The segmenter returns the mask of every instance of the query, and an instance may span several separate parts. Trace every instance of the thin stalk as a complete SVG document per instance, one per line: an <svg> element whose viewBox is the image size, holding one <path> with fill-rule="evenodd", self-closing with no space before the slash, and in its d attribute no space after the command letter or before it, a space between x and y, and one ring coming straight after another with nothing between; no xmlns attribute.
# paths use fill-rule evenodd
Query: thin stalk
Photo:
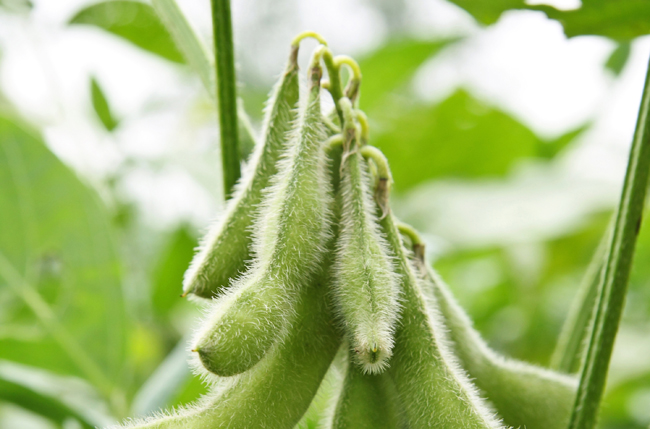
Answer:
<svg viewBox="0 0 650 429"><path fill-rule="evenodd" d="M649 64L626 174L613 232L602 277L588 345L582 367L577 395L568 429L591 429L595 426L599 407L604 389L611 355L623 308L636 241L640 228L646 193L650 166L650 64Z"/></svg>
<svg viewBox="0 0 650 429"><path fill-rule="evenodd" d="M600 242L585 273L561 330L550 364L550 368L566 373L571 373L577 370L580 362L580 357L585 345L593 315L593 311L598 295L602 271L607 255L607 251L611 238L611 223Z"/></svg>
<svg viewBox="0 0 650 429"><path fill-rule="evenodd" d="M234 186L241 175L238 145L236 88L236 81L230 5L230 0L211 0L212 10L213 30L215 49L215 60L217 80L217 95L221 143L221 151L224 194L227 200L232 194Z"/></svg>

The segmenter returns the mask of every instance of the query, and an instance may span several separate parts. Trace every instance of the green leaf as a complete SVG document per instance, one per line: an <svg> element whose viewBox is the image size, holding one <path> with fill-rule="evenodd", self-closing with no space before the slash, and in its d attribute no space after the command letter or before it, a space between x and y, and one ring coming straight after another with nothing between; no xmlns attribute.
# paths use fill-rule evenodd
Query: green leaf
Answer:
<svg viewBox="0 0 650 429"><path fill-rule="evenodd" d="M214 59L214 55L197 36L177 4L175 0L152 0L153 5L156 11L171 34L174 41L191 67L197 72L209 96L214 98L216 94L216 81ZM242 160L248 157L256 141L255 133L241 101L239 99L237 108L238 116L239 155Z"/></svg>
<svg viewBox="0 0 650 429"><path fill-rule="evenodd" d="M33 8L33 4L31 0L0 0L0 8L5 10L9 12L18 13L25 13L30 12Z"/></svg>
<svg viewBox="0 0 650 429"><path fill-rule="evenodd" d="M52 394L38 389L26 382L19 376L11 377L7 377L6 374L0 372L0 403L5 402L13 404L37 414L61 426L69 419L74 419L84 428L94 429L99 423L92 421L86 416L71 407Z"/></svg>
<svg viewBox="0 0 650 429"><path fill-rule="evenodd" d="M585 124L560 136L553 140L547 141L538 145L537 155L539 158L552 159L585 131L589 128L591 124Z"/></svg>
<svg viewBox="0 0 650 429"><path fill-rule="evenodd" d="M156 313L162 316L166 316L170 309L176 304L181 302L179 296L182 292L182 286L183 276L193 257L198 243L196 239L189 231L187 227L182 227L173 233L154 270L152 282L152 302Z"/></svg>
<svg viewBox="0 0 650 429"><path fill-rule="evenodd" d="M213 98L216 92L214 61L214 57L205 45L197 36L187 20L178 6L175 0L152 0L153 7L170 33L176 45L184 57L190 65L199 75L206 89Z"/></svg>
<svg viewBox="0 0 650 429"><path fill-rule="evenodd" d="M429 41L403 40L391 42L358 61L364 76L361 88L360 104L363 109L370 110L378 106L383 99L402 85L409 82L416 70L428 59L457 40L455 39L445 39L447 40Z"/></svg>
<svg viewBox="0 0 650 429"><path fill-rule="evenodd" d="M569 37L584 35L599 35L622 41L628 41L639 36L650 33L650 2L643 0L583 0L580 9L565 11L560 11L549 6L530 6L531 9L544 11L548 17L560 21L564 28L565 34Z"/></svg>
<svg viewBox="0 0 650 429"><path fill-rule="evenodd" d="M142 2L122 0L107 1L91 5L81 10L70 20L69 24L87 24L101 28L128 41L145 50L177 63L184 63L184 59L174 44L170 34L161 22L152 7Z"/></svg>
<svg viewBox="0 0 650 429"><path fill-rule="evenodd" d="M490 25L497 22L502 13L511 9L522 9L526 7L525 2L521 0L496 0L492 1L474 0L451 0L451 2L466 10L469 13L481 24Z"/></svg>
<svg viewBox="0 0 650 429"><path fill-rule="evenodd" d="M650 63L646 72L646 79L635 132L630 152L627 170L610 243L607 252L607 257L600 283L588 345L581 369L580 381L570 422L569 429L592 429L595 425L607 377L610 360L624 305L635 247L640 228L650 173Z"/></svg>
<svg viewBox="0 0 650 429"><path fill-rule="evenodd" d="M430 179L443 177L470 178L489 176L502 176L509 172L514 163L524 157L551 158L583 129L575 130L551 143L543 141L525 126L506 114L473 98L466 92L459 90L438 105L413 105L395 102L389 111L381 113L386 117L379 117L376 135L373 139L373 144L380 148L391 161L396 189L404 190Z"/></svg>
<svg viewBox="0 0 650 429"><path fill-rule="evenodd" d="M134 398L133 405L133 412L138 416L143 416L148 415L166 408L172 405L179 405L171 403L192 376L192 372L188 366L187 362L188 358L187 345L191 339L189 335L181 339L172 351L156 369L139 390Z"/></svg>
<svg viewBox="0 0 650 429"><path fill-rule="evenodd" d="M496 23L503 12L514 9L522 9L542 11L550 18L560 21L568 37L583 35L599 35L622 41L628 41L636 37L650 33L650 3L644 0L583 0L580 8L575 10L561 11L549 6L542 5L530 6L521 0L498 0L494 1L472 0L450 0L454 3L467 11L481 24L490 25Z"/></svg>
<svg viewBox="0 0 650 429"><path fill-rule="evenodd" d="M107 212L95 193L90 190L46 148L40 137L13 122L9 118L0 116L0 226L0 296L0 328L10 326L4 332L21 331L34 333L0 337L0 357L63 373L85 377L106 394L118 383L123 370L125 347L125 315L121 288L120 267Z"/></svg>
<svg viewBox="0 0 650 429"><path fill-rule="evenodd" d="M611 71L617 76L620 74L628 60L630 55L631 49L631 44L628 40L623 42L619 43L606 62L605 67Z"/></svg>
<svg viewBox="0 0 650 429"><path fill-rule="evenodd" d="M94 110L104 126L109 132L116 128L118 124L118 120L114 118L107 99L99 84L93 76L91 79L91 97Z"/></svg>

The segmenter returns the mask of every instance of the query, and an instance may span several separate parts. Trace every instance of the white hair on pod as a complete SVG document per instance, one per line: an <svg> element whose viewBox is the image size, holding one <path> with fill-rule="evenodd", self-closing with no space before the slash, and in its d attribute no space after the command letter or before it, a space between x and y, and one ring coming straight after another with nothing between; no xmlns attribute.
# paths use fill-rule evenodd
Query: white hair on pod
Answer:
<svg viewBox="0 0 650 429"><path fill-rule="evenodd" d="M276 162L287 147L287 135L294 123L297 113L295 109L299 98L298 67L292 55L287 67L271 92L271 96L266 105L262 137L257 143L240 179L236 184L232 197L226 204L225 210L210 226L206 235L201 240L194 258L184 276L183 288L184 294L191 294L205 298L209 298L219 293L228 286L230 280L245 271L247 263L251 258L252 235L250 231L259 204L263 196L262 191L268 184L272 175L276 173Z"/></svg>
<svg viewBox="0 0 650 429"><path fill-rule="evenodd" d="M448 287L440 277L431 267L427 266L426 276L421 281L422 289L427 297L429 307L442 314L441 324L449 340L449 345L453 351L459 364L465 369L504 421L513 426L524 426L528 429L541 429L567 426L572 408L578 381L573 377L501 355L490 348L473 326L472 321L456 301Z"/></svg>
<svg viewBox="0 0 650 429"><path fill-rule="evenodd" d="M278 338L286 335L287 320L293 316L301 288L309 283L322 265L327 243L331 236L330 185L327 169L328 163L323 144L326 139L320 106L320 87L317 82L312 84L305 104L301 106L300 113L289 141L289 146L277 164L277 172L264 192L252 233L254 257L250 267L215 304L201 331L197 335L194 348L198 351L202 363L209 371L222 376L230 376L247 370L257 363Z"/></svg>
<svg viewBox="0 0 650 429"><path fill-rule="evenodd" d="M399 276L395 273L394 262L390 256L385 238L381 235L377 222L376 206L373 200L371 182L365 163L357 151L347 156L343 167L339 195L341 210L340 230L334 267L334 286L333 293L339 322L346 333L356 362L361 368L363 372L373 374L382 372L388 366L388 360L392 354L394 328L398 318Z"/></svg>

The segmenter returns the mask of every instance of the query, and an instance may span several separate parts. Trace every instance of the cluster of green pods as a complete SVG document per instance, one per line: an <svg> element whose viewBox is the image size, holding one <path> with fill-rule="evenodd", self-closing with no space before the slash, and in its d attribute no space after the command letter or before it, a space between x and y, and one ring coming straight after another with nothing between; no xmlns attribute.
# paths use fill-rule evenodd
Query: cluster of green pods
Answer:
<svg viewBox="0 0 650 429"><path fill-rule="evenodd" d="M224 212L205 237L184 279L183 294L210 301L210 310L192 344L196 368L211 385L211 392L191 407L127 424L131 428L294 428L326 389L331 403L318 425L324 428L498 428L557 429L567 426L577 382L568 376L500 356L486 345L443 281L424 260L423 244L416 231L396 220L389 206L391 175L387 160L379 150L368 144L368 124L364 114L355 107L361 80L359 68L350 57L333 57L324 40L314 33L303 33L293 41L287 67L274 88L266 109L263 131L235 193ZM308 36L321 42L312 55L307 71L306 90L301 92L297 59L299 43ZM321 106L322 88L330 91L336 107L333 113L324 115ZM337 365L344 376L333 386L325 375ZM353 71L346 87L341 89L340 67L348 66ZM323 63L330 80L323 80Z"/></svg>

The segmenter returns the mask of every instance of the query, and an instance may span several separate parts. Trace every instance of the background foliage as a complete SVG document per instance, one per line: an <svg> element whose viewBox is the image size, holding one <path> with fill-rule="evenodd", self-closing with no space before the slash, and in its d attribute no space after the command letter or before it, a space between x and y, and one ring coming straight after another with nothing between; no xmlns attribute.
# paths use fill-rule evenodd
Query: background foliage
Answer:
<svg viewBox="0 0 650 429"><path fill-rule="evenodd" d="M0 427L90 427L192 401L205 390L187 368L185 345L199 311L197 305L178 298L181 280L199 236L222 203L215 115L208 78L192 72L152 5L133 1L71 2L57 13L45 1L1 0L0 5L0 83L0 197ZM323 19L343 24L320 30L339 51L358 55L364 76L361 103L371 120L373 141L390 159L396 183L395 207L399 215L426 233L429 256L493 347L511 355L546 366L569 303L611 216L616 201L639 100L650 31L650 5L632 0L585 0L571 10L514 1L440 0L427 7L416 1L354 3L328 7ZM641 229L626 311L616 347L600 423L603 428L647 428L650 423L650 241L650 224ZM260 122L262 103L288 52L288 40L323 11L284 0L272 11L255 2L234 2L240 97L256 125ZM598 80L600 95L581 93L590 107L559 124L545 118L537 103L561 110L577 93L550 89L557 98L550 101L531 87L560 88L576 81L565 69L527 81L523 78L498 87L482 84L476 74L495 72L481 61L482 49L502 30L515 39L518 22L547 25L549 39L514 52L504 49L504 64L534 60L524 54L547 45L546 57L560 64L571 61L547 46L572 46L573 52L594 51L589 78ZM207 42L210 32L199 17L209 8L205 1L185 9ZM352 22L340 17L348 7Z"/></svg>

